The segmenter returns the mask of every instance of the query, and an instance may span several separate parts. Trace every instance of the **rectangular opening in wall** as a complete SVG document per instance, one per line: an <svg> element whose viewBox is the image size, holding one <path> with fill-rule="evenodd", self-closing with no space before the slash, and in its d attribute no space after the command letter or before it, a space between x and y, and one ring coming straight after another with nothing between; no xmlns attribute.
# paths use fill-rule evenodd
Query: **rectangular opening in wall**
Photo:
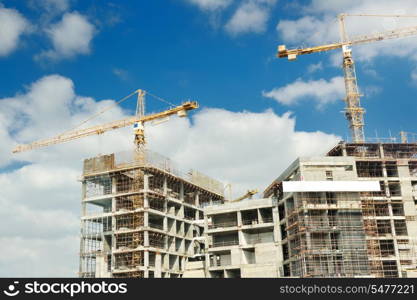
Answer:
<svg viewBox="0 0 417 300"><path fill-rule="evenodd" d="M119 196L115 198L116 200L116 211L126 211L133 210L144 207L144 195L142 194L134 194L136 195Z"/></svg>
<svg viewBox="0 0 417 300"><path fill-rule="evenodd" d="M210 277L213 278L222 278L226 277L224 275L224 271L222 270L218 270L220 271L210 271L209 274L210 272Z"/></svg>
<svg viewBox="0 0 417 300"><path fill-rule="evenodd" d="M211 215L212 222L208 225L210 229L219 228L230 227L237 226L237 215L236 211L231 213L217 214Z"/></svg>
<svg viewBox="0 0 417 300"><path fill-rule="evenodd" d="M241 212L242 216L242 224L245 225L254 225L259 224L258 215L256 208L251 210L245 210Z"/></svg>
<svg viewBox="0 0 417 300"><path fill-rule="evenodd" d="M281 234L281 239L284 240L287 236L286 226L285 224L281 224L280 226Z"/></svg>
<svg viewBox="0 0 417 300"><path fill-rule="evenodd" d="M379 145L375 143L371 144L346 144L346 148L347 156L364 157L362 158L369 157L380 157Z"/></svg>
<svg viewBox="0 0 417 300"><path fill-rule="evenodd" d="M389 220L377 220L377 227L378 235L383 235L392 234L391 225L391 221Z"/></svg>
<svg viewBox="0 0 417 300"><path fill-rule="evenodd" d="M394 216L404 216L404 208L402 203L392 203L391 205L392 207L392 211Z"/></svg>
<svg viewBox="0 0 417 300"><path fill-rule="evenodd" d="M191 208L186 206L184 206L184 218L188 220L195 220L196 214L196 209Z"/></svg>
<svg viewBox="0 0 417 300"><path fill-rule="evenodd" d="M155 267L156 259L156 253L151 251L149 253L149 266L154 267Z"/></svg>
<svg viewBox="0 0 417 300"><path fill-rule="evenodd" d="M394 220L394 223L396 235L404 235L404 236L408 235L407 227L406 222L405 220Z"/></svg>
<svg viewBox="0 0 417 300"><path fill-rule="evenodd" d="M156 195L148 194L147 197L149 205L149 208L163 212L165 211L165 199L164 197L160 195Z"/></svg>
<svg viewBox="0 0 417 300"><path fill-rule="evenodd" d="M410 176L415 177L417 177L417 161L413 160L414 161L409 161L408 164L409 168Z"/></svg>
<svg viewBox="0 0 417 300"><path fill-rule="evenodd" d="M149 212L148 215L149 228L150 227L156 229L162 230L164 229L163 225L164 219L164 217Z"/></svg>
<svg viewBox="0 0 417 300"><path fill-rule="evenodd" d="M394 241L392 240L379 240L381 255L383 257L395 256L395 252Z"/></svg>
<svg viewBox="0 0 417 300"><path fill-rule="evenodd" d="M166 241L166 237L164 234L150 231L148 234L149 236L149 244L150 246L155 248L164 249L165 247Z"/></svg>
<svg viewBox="0 0 417 300"><path fill-rule="evenodd" d="M279 220L283 220L284 219L286 215L285 214L285 206L282 204L278 206L278 210Z"/></svg>
<svg viewBox="0 0 417 300"><path fill-rule="evenodd" d="M241 273L240 269L228 269L230 270L226 270L227 279L228 278L241 278Z"/></svg>
<svg viewBox="0 0 417 300"><path fill-rule="evenodd" d="M382 261L383 271L383 276L389 278L398 277L398 270L396 261Z"/></svg>
<svg viewBox="0 0 417 300"><path fill-rule="evenodd" d="M237 245L239 244L238 233L236 232L232 232L234 233L223 233L213 234L213 247L220 247Z"/></svg>
<svg viewBox="0 0 417 300"><path fill-rule="evenodd" d="M196 201L196 193L197 193L194 186L186 183L184 183L184 202L190 204L195 205Z"/></svg>
<svg viewBox="0 0 417 300"><path fill-rule="evenodd" d="M144 226L144 217L143 213L136 212L134 213L128 213L117 215L115 216L116 222L116 230L131 229L136 229L142 226Z"/></svg>
<svg viewBox="0 0 417 300"><path fill-rule="evenodd" d="M333 180L333 172L331 171L325 171L325 176L326 180L330 180L329 181Z"/></svg>
<svg viewBox="0 0 417 300"><path fill-rule="evenodd" d="M253 248L248 248L246 249L242 249L243 258L243 262L246 264L256 264L255 251L255 249Z"/></svg>
<svg viewBox="0 0 417 300"><path fill-rule="evenodd" d="M168 178L167 181L167 191L168 197L170 197L178 200L180 199L180 195L181 185L179 180L174 178Z"/></svg>
<svg viewBox="0 0 417 300"><path fill-rule="evenodd" d="M283 244L282 248L283 254L283 259L285 260L289 259L289 255L288 244L286 243L287 244Z"/></svg>
<svg viewBox="0 0 417 300"><path fill-rule="evenodd" d="M222 251L220 252L214 252L210 257L210 267L214 267L229 266L231 265L231 252L229 251Z"/></svg>
<svg viewBox="0 0 417 300"><path fill-rule="evenodd" d="M184 235L184 222L178 221L177 219L176 226L176 234L182 236Z"/></svg>
<svg viewBox="0 0 417 300"><path fill-rule="evenodd" d="M273 230L271 225L271 228L265 228L251 229L243 230L243 235L245 240L247 244L271 243L274 242Z"/></svg>
<svg viewBox="0 0 417 300"><path fill-rule="evenodd" d="M398 171L397 162L395 161L387 161L385 162L387 174L388 177L398 177Z"/></svg>
<svg viewBox="0 0 417 300"><path fill-rule="evenodd" d="M401 196L401 186L399 181L389 181L388 184L389 190L391 197L396 197Z"/></svg>
<svg viewBox="0 0 417 300"><path fill-rule="evenodd" d="M85 186L86 190L85 195L87 198L91 197L107 195L112 193L112 182L111 178L107 173L106 175L94 176L90 176L85 179Z"/></svg>
<svg viewBox="0 0 417 300"><path fill-rule="evenodd" d="M273 222L272 209L273 208L260 208L259 210L261 219L261 223L271 223Z"/></svg>
<svg viewBox="0 0 417 300"><path fill-rule="evenodd" d="M158 194L163 195L164 193L164 176L155 172L156 173L148 173L148 185L149 189Z"/></svg>
<svg viewBox="0 0 417 300"><path fill-rule="evenodd" d="M382 162L366 161L356 161L356 166L358 177L383 177L383 175Z"/></svg>

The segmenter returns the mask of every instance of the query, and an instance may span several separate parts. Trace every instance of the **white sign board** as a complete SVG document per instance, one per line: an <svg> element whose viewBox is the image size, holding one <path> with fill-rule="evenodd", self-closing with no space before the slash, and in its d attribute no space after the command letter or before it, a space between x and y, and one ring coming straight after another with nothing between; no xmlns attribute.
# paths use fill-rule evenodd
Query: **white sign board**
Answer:
<svg viewBox="0 0 417 300"><path fill-rule="evenodd" d="M379 181L283 181L283 192L371 192L380 191L380 186Z"/></svg>

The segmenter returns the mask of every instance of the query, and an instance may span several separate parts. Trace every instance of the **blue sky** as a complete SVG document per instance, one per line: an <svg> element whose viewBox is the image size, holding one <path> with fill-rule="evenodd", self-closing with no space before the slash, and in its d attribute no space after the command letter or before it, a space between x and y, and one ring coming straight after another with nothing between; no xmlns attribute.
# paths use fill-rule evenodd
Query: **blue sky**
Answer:
<svg viewBox="0 0 417 300"><path fill-rule="evenodd" d="M417 13L416 0L334 0L289 1L279 0L154 0L150 1L60 0L0 0L0 183L2 187L0 195L0 276L75 276L78 268L80 201L80 184L77 180L82 172L82 159L102 154L132 149L132 131L128 128L16 155L10 153L15 145L53 136L75 126L85 119L139 88L143 89L177 104L188 99L198 100L202 108L191 113L190 118L176 118L157 126L146 126L147 147L176 161L185 169L194 168L232 186L233 195L238 196L255 187L261 191L299 156L322 155L348 134L348 125L342 113L344 92L340 51L303 56L295 62L275 58L277 45L285 44L289 47L312 46L339 40L336 14L343 12L358 13ZM365 131L366 137L397 135L400 130L416 132L417 54L417 37L356 47L353 49L360 89L364 95L362 102L367 112ZM360 35L417 25L417 20L349 18L347 22L349 35ZM133 113L136 102L132 99L88 124L98 124L124 118ZM147 111L159 111L167 106L147 96Z"/></svg>
<svg viewBox="0 0 417 300"><path fill-rule="evenodd" d="M319 110L315 109L315 104L307 100L289 108L262 96L262 91L289 84L298 78L311 79L323 78L327 79L343 74L340 68L326 65L330 54L311 55L299 58L296 63L274 58L276 46L284 41L275 27L280 20L300 18L299 9L294 9L294 5L281 1L271 7L265 30L261 33L245 33L233 35L224 30L224 25L239 6L241 1L235 1L225 10L213 12L202 10L184 0L156 1L72 1L70 11L76 11L86 16L96 29L89 54L60 60L56 62L44 61L40 62L33 57L51 45L42 33L34 33L23 37L21 46L9 56L0 58L0 68L4 70L0 87L1 97L12 96L26 85L47 74L57 73L73 79L78 94L92 96L98 99L118 99L137 88L147 89L158 95L176 102L189 98L199 100L202 106L219 107L234 111L248 110L258 112L271 108L278 113L292 110L297 118L297 130L321 130L346 137L347 125L340 111L343 107L343 102L338 100ZM363 104L366 109L366 134L374 137L376 129L379 136L388 136L389 129L394 134L400 130L417 131L412 121L417 109L412 103L417 87L411 82L409 74L414 67L408 60L395 57L377 57L372 60L372 68L380 78L374 78L364 73L365 64L358 63L357 71L360 87L376 86L380 91L363 98ZM40 7L34 8L30 1L11 1L2 1L6 7L16 9L35 25L45 13ZM323 62L324 68L313 74L305 74L308 65ZM51 23L57 22L62 18L59 14L51 18ZM117 69L123 73L120 78L115 74Z"/></svg>

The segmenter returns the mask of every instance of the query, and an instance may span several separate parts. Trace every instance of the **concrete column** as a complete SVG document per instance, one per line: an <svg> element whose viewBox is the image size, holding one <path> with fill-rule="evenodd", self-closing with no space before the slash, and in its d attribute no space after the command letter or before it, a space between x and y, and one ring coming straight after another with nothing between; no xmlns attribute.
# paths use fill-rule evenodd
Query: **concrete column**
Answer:
<svg viewBox="0 0 417 300"><path fill-rule="evenodd" d="M117 182L115 177L110 178L112 179L112 194L116 194L117 192Z"/></svg>
<svg viewBox="0 0 417 300"><path fill-rule="evenodd" d="M242 215L241 211L237 211L237 223L238 227L241 227L243 225L242 220Z"/></svg>
<svg viewBox="0 0 417 300"><path fill-rule="evenodd" d="M281 244L282 238L281 234L279 217L278 212L278 208L276 205L272 210L272 214L274 226L274 242L279 243L280 246Z"/></svg>
<svg viewBox="0 0 417 300"><path fill-rule="evenodd" d="M149 190L149 175L145 174L144 177L144 190L147 190L145 191Z"/></svg>
<svg viewBox="0 0 417 300"><path fill-rule="evenodd" d="M161 278L162 276L162 258L160 253L156 253L155 258L155 278Z"/></svg>
<svg viewBox="0 0 417 300"><path fill-rule="evenodd" d="M149 227L149 215L148 211L145 211L144 214L144 227Z"/></svg>
<svg viewBox="0 0 417 300"><path fill-rule="evenodd" d="M166 197L167 195L167 189L168 191L167 182L167 178L168 177L164 176L163 185L163 193Z"/></svg>
<svg viewBox="0 0 417 300"><path fill-rule="evenodd" d="M199 199L200 192L198 191L197 190L195 197L195 204L198 208L200 204Z"/></svg>
<svg viewBox="0 0 417 300"><path fill-rule="evenodd" d="M385 162L382 162L382 167L383 177L387 177L387 171Z"/></svg>
<svg viewBox="0 0 417 300"><path fill-rule="evenodd" d="M142 246L146 247L149 247L149 231L147 230L145 231L144 232L144 245Z"/></svg>
<svg viewBox="0 0 417 300"><path fill-rule="evenodd" d="M184 205L181 205L179 210L178 217L180 218L184 218Z"/></svg>
<svg viewBox="0 0 417 300"><path fill-rule="evenodd" d="M238 233L239 245L243 245L243 246L247 245L246 240L245 242L244 234L241 229L238 229Z"/></svg>
<svg viewBox="0 0 417 300"><path fill-rule="evenodd" d="M181 261L181 269L179 270L184 271L185 269L185 264L186 260L185 257L180 257Z"/></svg>
<svg viewBox="0 0 417 300"><path fill-rule="evenodd" d="M259 207L257 210L256 208L258 219L258 224L259 224L263 223L262 218Z"/></svg>
<svg viewBox="0 0 417 300"><path fill-rule="evenodd" d="M168 218L165 216L163 219L163 229L164 231L168 231Z"/></svg>
<svg viewBox="0 0 417 300"><path fill-rule="evenodd" d="M184 200L184 186L183 182L180 182L180 191L179 200L183 202Z"/></svg>
<svg viewBox="0 0 417 300"><path fill-rule="evenodd" d="M342 144L342 155L345 156L343 157L348 156L347 153L346 148L346 144Z"/></svg>
<svg viewBox="0 0 417 300"><path fill-rule="evenodd" d="M147 209L149 208L149 203L148 194L146 193L144 193L144 208Z"/></svg>
<svg viewBox="0 0 417 300"><path fill-rule="evenodd" d="M149 252L150 251L146 250L144 252L144 266L145 268L149 268Z"/></svg>
<svg viewBox="0 0 417 300"><path fill-rule="evenodd" d="M384 152L382 144L379 144L380 157L382 158L386 157L384 155Z"/></svg>

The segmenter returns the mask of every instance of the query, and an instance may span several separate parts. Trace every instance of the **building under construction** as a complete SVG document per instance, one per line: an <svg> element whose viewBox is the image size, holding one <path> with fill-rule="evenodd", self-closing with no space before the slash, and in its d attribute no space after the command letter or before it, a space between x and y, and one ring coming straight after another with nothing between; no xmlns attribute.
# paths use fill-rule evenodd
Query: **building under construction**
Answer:
<svg viewBox="0 0 417 300"><path fill-rule="evenodd" d="M80 261L79 277L137 277L141 278L162 277L182 277L186 260L201 252L201 245L196 238L203 234L203 206L223 201L223 186L217 181L195 171L181 173L170 160L149 151L139 157L135 151L95 157L84 161L82 202Z"/></svg>
<svg viewBox="0 0 417 300"><path fill-rule="evenodd" d="M170 160L149 151L139 160L135 151L96 157L84 161L80 263L80 277L197 277L220 278L253 277L417 277L417 143L366 143L354 144L341 142L323 157L299 158L265 189L262 199L250 199L234 202L223 199L224 185L195 171L181 173Z"/></svg>
<svg viewBox="0 0 417 300"><path fill-rule="evenodd" d="M299 158L276 180L265 191L263 196L277 199L283 261L283 277L417 277L417 259L416 250L417 228L417 144L399 143L363 143L357 144L341 143L329 151L326 157ZM295 183L292 190L289 186L288 182ZM368 188L375 182L378 188Z"/></svg>

